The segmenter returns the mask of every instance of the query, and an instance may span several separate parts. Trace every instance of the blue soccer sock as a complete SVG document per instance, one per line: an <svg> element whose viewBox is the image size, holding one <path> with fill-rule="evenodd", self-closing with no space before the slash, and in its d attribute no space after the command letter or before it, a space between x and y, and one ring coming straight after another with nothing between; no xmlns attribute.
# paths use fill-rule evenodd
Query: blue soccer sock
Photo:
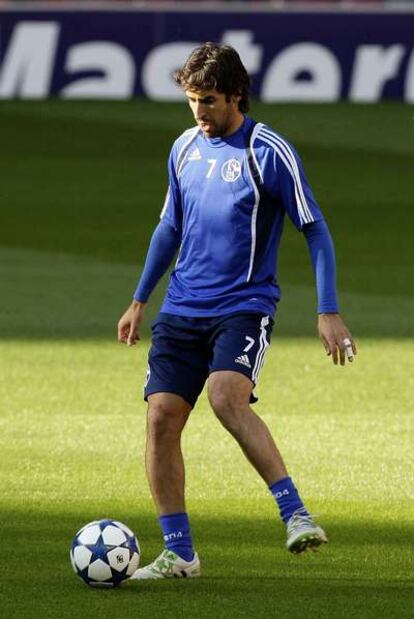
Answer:
<svg viewBox="0 0 414 619"><path fill-rule="evenodd" d="M303 514L308 514L293 482L290 477L285 477L272 485L269 488L279 508L281 517L285 525L297 509L304 509Z"/></svg>
<svg viewBox="0 0 414 619"><path fill-rule="evenodd" d="M190 561L193 559L194 555L189 521L187 513L181 513L171 514L160 516L158 519L161 527L165 543L167 549L174 552L186 561Z"/></svg>

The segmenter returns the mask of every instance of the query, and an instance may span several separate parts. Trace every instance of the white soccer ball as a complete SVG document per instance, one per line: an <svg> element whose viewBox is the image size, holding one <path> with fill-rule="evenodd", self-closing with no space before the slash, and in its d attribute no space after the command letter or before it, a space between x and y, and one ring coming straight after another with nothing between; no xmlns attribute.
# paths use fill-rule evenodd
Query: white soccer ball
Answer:
<svg viewBox="0 0 414 619"><path fill-rule="evenodd" d="M114 587L130 577L138 568L140 556L140 549L138 541L131 529L119 521L106 519L98 521L90 522L78 531L73 540L70 551L70 560L75 573L87 584L93 586L103 586Z"/></svg>

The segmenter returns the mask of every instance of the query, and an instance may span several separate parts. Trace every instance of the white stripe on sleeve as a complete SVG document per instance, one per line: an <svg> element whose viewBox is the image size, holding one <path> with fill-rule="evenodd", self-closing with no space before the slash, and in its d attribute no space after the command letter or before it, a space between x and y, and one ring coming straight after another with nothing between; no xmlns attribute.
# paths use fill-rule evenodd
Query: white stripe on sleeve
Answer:
<svg viewBox="0 0 414 619"><path fill-rule="evenodd" d="M162 209L160 214L160 218L161 220L164 216L167 209L170 196L171 192L171 189L169 185L167 191Z"/></svg>
<svg viewBox="0 0 414 619"><path fill-rule="evenodd" d="M299 170L294 154L288 145L276 135L267 130L264 129L259 133L258 137L273 148L277 153L291 175L294 182L295 195L299 216L302 224L314 222L314 218L305 197Z"/></svg>
<svg viewBox="0 0 414 619"><path fill-rule="evenodd" d="M248 283L252 275L255 254L256 244L256 225L260 196L258 189L252 175L252 172L247 161L246 166L248 173L254 192L255 199L252 213L251 222L251 245L248 274L246 280Z"/></svg>
<svg viewBox="0 0 414 619"><path fill-rule="evenodd" d="M176 171L177 177L179 177L185 160L185 156L188 149L191 144L199 133L199 127L197 126L191 129L184 133L184 135L189 134L189 139L184 143L179 152L177 159L176 167Z"/></svg>

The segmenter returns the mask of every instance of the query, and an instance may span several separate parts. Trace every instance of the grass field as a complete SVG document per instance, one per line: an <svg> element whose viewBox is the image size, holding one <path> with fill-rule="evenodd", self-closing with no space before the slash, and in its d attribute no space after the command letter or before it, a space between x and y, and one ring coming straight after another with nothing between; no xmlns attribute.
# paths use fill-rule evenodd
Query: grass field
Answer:
<svg viewBox="0 0 414 619"><path fill-rule="evenodd" d="M414 392L412 194L413 136L412 107L396 104L372 106L254 106L255 116L272 124L293 141L303 157L310 180L326 214L336 242L342 311L358 341L360 353L354 366L335 369L325 357L315 335L313 282L303 239L288 226L281 253L282 300L273 342L261 378L257 409L273 431L306 502L329 533L330 543L320 554L293 558L284 549L284 532L271 499L234 444L215 421L203 395L183 438L187 465L188 506L197 547L202 559L203 578L198 581L127 584L118 591L91 591L73 576L67 553L72 536L86 521L109 516L126 522L140 537L144 563L159 553L161 540L143 470L145 418L141 395L149 342L147 337L133 350L117 345L114 326L131 296L161 204L166 183L165 160L171 140L190 120L184 106L131 103L18 102L0 104L0 290L1 532L3 557L1 615L7 618L148 617L159 616L321 618L406 618L414 616L413 565L413 396ZM163 289L158 290L151 304L149 319L155 315Z"/></svg>

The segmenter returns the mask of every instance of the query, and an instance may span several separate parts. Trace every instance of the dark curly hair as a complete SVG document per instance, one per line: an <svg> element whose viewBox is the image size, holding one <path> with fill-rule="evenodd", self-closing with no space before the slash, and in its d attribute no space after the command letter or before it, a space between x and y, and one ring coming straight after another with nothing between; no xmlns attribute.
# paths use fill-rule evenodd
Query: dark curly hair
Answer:
<svg viewBox="0 0 414 619"><path fill-rule="evenodd" d="M239 110L244 113L249 110L249 98L250 78L236 50L229 46L207 42L192 51L182 68L175 73L174 80L185 90L215 90L226 95L226 100L229 101L232 95L240 95Z"/></svg>

